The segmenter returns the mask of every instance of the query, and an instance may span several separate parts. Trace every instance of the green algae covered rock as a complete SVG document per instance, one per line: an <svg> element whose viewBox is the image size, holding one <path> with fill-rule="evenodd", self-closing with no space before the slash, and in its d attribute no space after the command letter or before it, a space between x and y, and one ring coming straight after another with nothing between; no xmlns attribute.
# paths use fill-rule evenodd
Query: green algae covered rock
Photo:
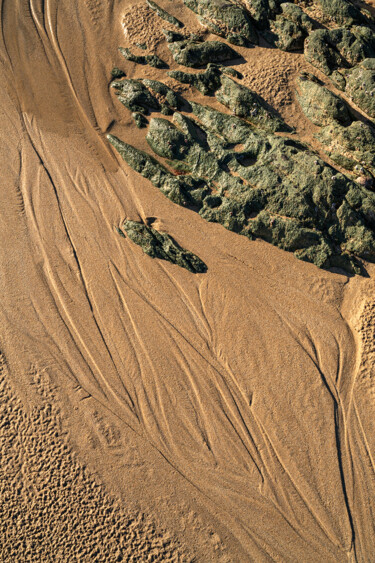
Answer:
<svg viewBox="0 0 375 563"><path fill-rule="evenodd" d="M125 220L122 226L122 231L126 233L127 237L133 242L141 247L145 254L153 258L163 259L186 269L193 273L203 273L207 271L205 263L198 257L192 253L184 249L166 233L157 231L156 229L139 222L129 220Z"/></svg>
<svg viewBox="0 0 375 563"><path fill-rule="evenodd" d="M119 47L119 52L123 55L125 59L138 64L145 65L149 65L153 67L163 69L167 68L166 63L155 54L149 55L135 55L131 52L129 48L125 48Z"/></svg>
<svg viewBox="0 0 375 563"><path fill-rule="evenodd" d="M271 32L265 32L265 36L268 41L276 47L282 50L289 51L294 51L303 49L305 39L314 28L314 22L300 7L291 3L287 2L280 5L281 13L276 15L275 20L270 22L270 26Z"/></svg>
<svg viewBox="0 0 375 563"><path fill-rule="evenodd" d="M249 13L238 3L234 3L228 0L183 0L185 5L197 14L201 23L206 26L211 32L223 37L233 44L241 46L245 46L258 43L258 36L250 17Z"/></svg>
<svg viewBox="0 0 375 563"><path fill-rule="evenodd" d="M373 118L375 118L375 58L368 58L346 73L345 72L346 84L345 91L358 106L368 115Z"/></svg>
<svg viewBox="0 0 375 563"><path fill-rule="evenodd" d="M327 75L331 75L336 70L340 68L349 68L359 63L365 59L370 58L375 56L375 34L369 27L353 26L350 30L345 28L330 29L321 29L313 31L305 42L305 48L304 53L307 61Z"/></svg>
<svg viewBox="0 0 375 563"><path fill-rule="evenodd" d="M316 125L321 126L327 125L335 121L344 125L348 125L352 121L346 103L338 96L334 94L329 90L313 75L306 73L302 73L297 80L297 87L298 89L297 98L305 115Z"/></svg>
<svg viewBox="0 0 375 563"><path fill-rule="evenodd" d="M219 102L230 109L235 115L245 118L255 125L271 131L291 131L290 127L286 125L284 121L276 115L272 109L268 107L262 98L245 86L238 83L227 76L221 75L221 87L216 91L215 96Z"/></svg>
<svg viewBox="0 0 375 563"><path fill-rule="evenodd" d="M367 23L367 19L353 3L347 0L318 0L323 13L327 17L339 24L349 26L356 24L362 24Z"/></svg>
<svg viewBox="0 0 375 563"><path fill-rule="evenodd" d="M216 63L238 58L239 56L232 48L223 42L215 41L198 41L194 39L188 39L186 40L173 42L168 45L174 59L178 64L189 67L196 68L205 66L209 63Z"/></svg>
<svg viewBox="0 0 375 563"><path fill-rule="evenodd" d="M176 18L170 14L162 8L152 0L146 0L147 3L150 8L154 11L163 19L169 23L179 28L185 27L184 26L184 24Z"/></svg>

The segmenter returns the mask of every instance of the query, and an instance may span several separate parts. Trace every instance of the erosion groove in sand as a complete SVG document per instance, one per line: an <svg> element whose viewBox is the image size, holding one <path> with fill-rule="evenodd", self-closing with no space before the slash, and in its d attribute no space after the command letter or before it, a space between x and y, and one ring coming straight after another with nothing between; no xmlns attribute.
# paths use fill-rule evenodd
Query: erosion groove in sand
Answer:
<svg viewBox="0 0 375 563"><path fill-rule="evenodd" d="M150 560L159 561L327 561L370 561L374 550L374 413L372 264L365 264L369 277L350 276L341 271L324 271L260 240L251 241L203 219L193 210L176 205L115 155L104 137L109 133L150 153L144 133L136 127L129 111L118 103L109 87L112 67L124 68L127 78L164 80L166 71L122 59L117 46L129 47L139 55L153 50L174 70L187 70L174 63L161 28L173 29L141 1L75 2L68 0L5 0L1 5L1 19L2 141L0 148L4 189L0 190L1 234L1 265L0 340L13 378L3 366L1 386L3 396L2 443L7 452L1 469L3 561L65 561ZM314 128L303 113L295 94L295 79L300 71L315 72L324 83L328 80L298 53L287 53L262 45L249 49L233 46L245 58L240 67L246 85L256 90L297 132L298 138L313 143ZM126 220L150 226L202 261L208 271L194 274L172 262L151 257L118 231ZM190 33L200 29L195 16L182 2L158 1L161 7L183 22ZM47 377L56 393L30 393L31 367ZM179 87L188 101L206 102L204 96L187 84ZM144 22L150 22L151 31L145 35ZM219 39L204 29L207 40ZM219 103L212 97L210 105L219 110ZM86 503L92 514L77 505ZM136 46L146 42L147 52ZM46 528L44 513L51 514Z"/></svg>

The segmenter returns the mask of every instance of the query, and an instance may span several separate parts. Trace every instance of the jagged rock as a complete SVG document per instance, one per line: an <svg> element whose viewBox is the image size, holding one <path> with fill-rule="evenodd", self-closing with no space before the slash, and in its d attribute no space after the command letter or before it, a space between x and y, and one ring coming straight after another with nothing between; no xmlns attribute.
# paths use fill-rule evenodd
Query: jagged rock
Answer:
<svg viewBox="0 0 375 563"><path fill-rule="evenodd" d="M269 20L274 18L279 11L282 0L245 0L246 6L251 16L259 29L264 29L268 28L269 24Z"/></svg>
<svg viewBox="0 0 375 563"><path fill-rule="evenodd" d="M184 249L166 233L160 232L149 226L139 222L129 220L125 220L122 225L122 229L126 234L130 240L141 247L144 253L153 258L163 259L186 269L193 273L203 273L207 271L205 263L198 257L189 251Z"/></svg>
<svg viewBox="0 0 375 563"><path fill-rule="evenodd" d="M200 67L205 66L210 62L216 63L238 58L239 56L233 49L223 42L215 41L206 41L204 42L193 39L173 42L168 45L174 59L177 63L189 67Z"/></svg>
<svg viewBox="0 0 375 563"><path fill-rule="evenodd" d="M147 112L150 108L160 112L161 106L157 100L149 91L141 81L133 79L114 80L111 84L111 87L117 90L116 94L120 102L131 111L141 113Z"/></svg>
<svg viewBox="0 0 375 563"><path fill-rule="evenodd" d="M129 48L125 48L119 47L119 52L123 55L125 59L138 64L145 65L149 65L153 67L162 69L167 68L167 64L155 54L151 55L135 55L131 52Z"/></svg>
<svg viewBox="0 0 375 563"><path fill-rule="evenodd" d="M375 58L371 58L363 60L364 61L345 74L346 82L346 87L345 91L358 106L371 117L375 119Z"/></svg>
<svg viewBox="0 0 375 563"><path fill-rule="evenodd" d="M308 34L314 29L314 21L298 6L289 2L281 4L282 13L276 15L275 21L270 21L270 26L271 32L265 32L265 36L267 40L281 50L290 51L303 50L304 42Z"/></svg>
<svg viewBox="0 0 375 563"><path fill-rule="evenodd" d="M354 6L349 0L318 0L324 15L339 24L349 26L356 24L362 24L367 23L367 19L356 6Z"/></svg>
<svg viewBox="0 0 375 563"><path fill-rule="evenodd" d="M255 129L243 120L193 102L191 106L198 121L178 113L174 113L174 123L161 119L151 119L147 140L160 157L169 159L168 164L178 170L183 170L183 175L174 176L150 156L110 136L107 137L126 161L175 202L183 205L191 201L204 219L220 223L228 229L251 238L259 237L285 250L293 252L298 258L312 262L320 267L339 266L351 271L358 271L356 256L375 260L375 195L336 171L300 143Z"/></svg>
<svg viewBox="0 0 375 563"><path fill-rule="evenodd" d="M153 185L159 189L167 197L172 201L180 205L184 205L188 204L200 206L202 200L208 191L204 183L189 176L177 176L171 173L154 158L146 153L122 141L116 137L110 134L106 137L118 152L125 162L144 177L151 181Z"/></svg>
<svg viewBox="0 0 375 563"><path fill-rule="evenodd" d="M291 131L290 127L280 118L273 112L272 108L268 108L265 102L260 96L243 85L238 83L227 76L221 75L221 87L216 91L215 96L219 102L230 109L235 115L245 118L255 125L271 131Z"/></svg>
<svg viewBox="0 0 375 563"><path fill-rule="evenodd" d="M249 13L240 5L227 0L183 0L185 5L197 14L201 23L207 27L211 32L225 38L234 45L246 46L258 43L258 36L250 17Z"/></svg>
<svg viewBox="0 0 375 563"><path fill-rule="evenodd" d="M126 76L125 72L118 68L119 67L114 67L111 71L111 75L112 79L120 79Z"/></svg>
<svg viewBox="0 0 375 563"><path fill-rule="evenodd" d="M173 16L163 9L152 0L146 0L147 3L150 8L154 11L163 19L169 23L179 28L185 27L184 26L184 24L179 20Z"/></svg>
<svg viewBox="0 0 375 563"><path fill-rule="evenodd" d="M179 100L177 94L170 88L163 83L155 80L143 79L142 82L152 93L157 99L161 107L161 112L165 114L169 115L173 114L173 111L179 108Z"/></svg>
<svg viewBox="0 0 375 563"><path fill-rule="evenodd" d="M304 52L306 60L323 72L328 75L340 68L349 68L359 63L367 58L375 57L375 33L368 27L353 26L350 30L345 28L340 28L328 30L324 29L314 30L305 41L305 48Z"/></svg>
<svg viewBox="0 0 375 563"><path fill-rule="evenodd" d="M297 87L298 89L297 98L305 115L316 125L321 126L327 125L335 121L344 125L348 125L352 121L346 103L339 97L323 86L321 82L313 75L306 73L302 73L297 80Z"/></svg>
<svg viewBox="0 0 375 563"><path fill-rule="evenodd" d="M199 90L203 95L211 95L221 87L221 76L224 74L229 74L241 79L242 75L237 71L229 67L225 67L212 63L208 63L206 71L199 73L187 73L180 71L171 71L166 74L180 82L186 84L190 84Z"/></svg>
<svg viewBox="0 0 375 563"><path fill-rule="evenodd" d="M181 33L169 30L163 29L162 31L168 43L172 43L174 42L188 40L190 37L190 35L186 35Z"/></svg>
<svg viewBox="0 0 375 563"><path fill-rule="evenodd" d="M349 170L354 170L356 165L360 165L363 171L367 170L370 174L375 175L375 130L368 124L358 121L353 121L347 128L337 123L332 123L321 129L316 136L323 145L325 151L330 155L331 159L341 166Z"/></svg>
<svg viewBox="0 0 375 563"><path fill-rule="evenodd" d="M137 127L139 128L143 128L147 126L148 122L147 118L142 114L137 112L133 112L132 115L133 118Z"/></svg>
<svg viewBox="0 0 375 563"><path fill-rule="evenodd" d="M117 90L116 94L120 102L133 112L140 114L147 113L150 109L161 112L167 115L171 115L179 106L179 101L175 92L163 83L155 80L143 79L144 80L127 79L112 81L111 86Z"/></svg>

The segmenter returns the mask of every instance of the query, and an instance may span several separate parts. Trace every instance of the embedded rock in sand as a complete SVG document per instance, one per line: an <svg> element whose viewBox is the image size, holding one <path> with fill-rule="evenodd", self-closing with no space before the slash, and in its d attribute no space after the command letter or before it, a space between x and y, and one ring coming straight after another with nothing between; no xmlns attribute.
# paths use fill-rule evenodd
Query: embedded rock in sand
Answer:
<svg viewBox="0 0 375 563"><path fill-rule="evenodd" d="M122 225L122 229L133 242L141 247L144 253L153 258L163 259L186 269L193 273L204 273L207 269L206 265L194 254L182 248L166 233L157 231L156 229L139 222L129 220L125 220Z"/></svg>
<svg viewBox="0 0 375 563"><path fill-rule="evenodd" d="M340 68L349 68L359 63L365 59L370 58L375 56L375 33L368 27L353 26L350 30L345 28L329 29L319 29L312 32L309 36L305 43L305 57L307 61L327 75L331 75L336 70Z"/></svg>
<svg viewBox="0 0 375 563"><path fill-rule="evenodd" d="M358 169L364 173L366 169L368 174L375 175L375 129L368 124L358 121L353 121L350 125L346 127L334 122L321 129L321 131L316 136L323 145L325 150L329 155L333 161L347 169L352 170ZM369 177L368 185L370 188L373 182Z"/></svg>
<svg viewBox="0 0 375 563"><path fill-rule="evenodd" d="M251 20L250 14L239 4L233 3L228 0L184 0L184 4L198 15L200 22L208 28L211 32L223 37L233 44L243 46L247 46L258 43L258 36Z"/></svg>
<svg viewBox="0 0 375 563"><path fill-rule="evenodd" d="M137 64L145 65L149 65L153 67L162 69L167 67L166 63L162 60L155 54L149 55L135 55L131 52L129 48L124 48L120 47L119 50L126 60L128 60Z"/></svg>
<svg viewBox="0 0 375 563"><path fill-rule="evenodd" d="M323 149L333 161L344 168L354 171L358 170L367 177L365 185L370 188L373 183L372 176L375 172L375 155L374 151L375 141L375 130L370 124L359 121L354 121L350 114L347 104L339 97L323 86L321 82L312 75L303 72L297 81L297 85L300 92L297 97L303 111L308 118L316 125L324 127L316 134L317 139L322 143Z"/></svg>
<svg viewBox="0 0 375 563"><path fill-rule="evenodd" d="M202 67L212 62L216 63L238 58L239 56L233 49L223 42L215 41L198 41L193 38L180 41L171 42L168 46L176 63L189 67Z"/></svg>
<svg viewBox="0 0 375 563"><path fill-rule="evenodd" d="M375 58L368 58L360 63L351 70L345 73L346 84L345 93L350 96L354 103L358 105L363 111L367 113L370 117L375 118Z"/></svg>
<svg viewBox="0 0 375 563"><path fill-rule="evenodd" d="M204 95L212 95L221 87L221 78L222 74L229 74L238 78L241 78L241 74L230 67L221 66L213 63L209 63L206 70L204 72L196 73L188 73L176 70L168 72L168 76L184 84L190 84L199 90Z"/></svg>
<svg viewBox="0 0 375 563"><path fill-rule="evenodd" d="M192 109L199 122L176 112L173 124L165 119L152 119L146 138L154 152L167 160L168 165L184 176L175 176L164 168L155 159L111 136L110 141L126 161L176 203L196 206L204 219L222 224L225 228L251 238L259 237L285 250L293 252L298 258L312 262L320 267L339 266L351 271L359 271L355 256L375 258L375 239L373 233L375 225L375 196L330 167L304 146L294 141L257 130L243 120L193 102ZM240 150L236 151L233 147L240 145Z"/></svg>
<svg viewBox="0 0 375 563"><path fill-rule="evenodd" d="M325 16L339 24L349 26L355 24L362 24L367 23L367 19L361 11L349 0L318 0L324 15Z"/></svg>
<svg viewBox="0 0 375 563"><path fill-rule="evenodd" d="M219 102L230 109L234 115L245 118L250 122L266 130L273 131L291 131L291 129L282 119L277 116L272 108L267 106L260 96L245 86L238 83L227 76L222 75L221 80L221 87L216 91L215 96Z"/></svg>
<svg viewBox="0 0 375 563"><path fill-rule="evenodd" d="M169 23L179 28L185 27L184 26L184 24L179 20L170 14L165 10L162 8L152 0L146 0L147 4L151 9L157 13L157 15Z"/></svg>
<svg viewBox="0 0 375 563"><path fill-rule="evenodd" d="M348 125L352 120L349 114L348 107L344 101L325 87L322 84L314 75L306 73L302 73L297 80L297 86L299 93L297 93L297 98L305 115L316 125L321 126L330 124L332 121L336 121L344 125Z"/></svg>
<svg viewBox="0 0 375 563"><path fill-rule="evenodd" d="M277 48L287 51L294 51L303 49L304 43L307 36L314 28L314 22L300 7L291 3L287 2L280 5L281 13L276 15L275 21L269 21L271 31L264 32L266 39Z"/></svg>

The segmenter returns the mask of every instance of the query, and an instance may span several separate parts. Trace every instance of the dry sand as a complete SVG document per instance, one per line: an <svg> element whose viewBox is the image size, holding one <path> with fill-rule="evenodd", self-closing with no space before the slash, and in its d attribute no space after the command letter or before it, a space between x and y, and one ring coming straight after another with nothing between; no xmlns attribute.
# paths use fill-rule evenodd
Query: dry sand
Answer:
<svg viewBox="0 0 375 563"><path fill-rule="evenodd" d="M369 278L323 271L261 241L251 242L175 205L115 156L104 137L109 131L142 148L144 139L109 88L111 66L126 67L127 77L163 77L164 71L123 63L116 47L147 41L175 68L159 30L165 24L145 9L143 0L4 0L1 4L1 220L0 337L3 356L1 372L0 560L5 562L88 561L316 562L373 561L375 550L374 516L375 506L374 267L368 265ZM305 141L313 132L295 101L293 80L300 69L309 69L302 56L259 47L240 51L248 62L241 66L246 82L274 105ZM208 273L195 275L172 264L147 257L138 246L119 237L114 229L124 219L156 218L158 226L207 263ZM159 3L195 30L196 20L180 1ZM185 96L200 100L194 91L186 87Z"/></svg>

